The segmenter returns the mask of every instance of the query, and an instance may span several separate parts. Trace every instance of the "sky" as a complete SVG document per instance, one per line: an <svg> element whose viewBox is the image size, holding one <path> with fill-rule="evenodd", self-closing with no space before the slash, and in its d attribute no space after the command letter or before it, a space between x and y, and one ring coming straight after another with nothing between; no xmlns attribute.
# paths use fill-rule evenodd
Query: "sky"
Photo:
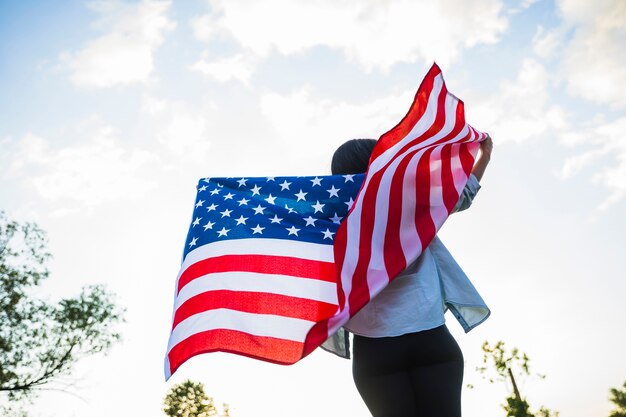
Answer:
<svg viewBox="0 0 626 417"><path fill-rule="evenodd" d="M423 76L435 60L442 69L449 90L465 101L467 122L492 136L495 150L472 209L451 217L438 233L493 311L489 319L467 335L450 315L447 323L465 354L465 363L464 416L502 417L501 403L511 390L504 382L489 383L477 373L483 341L503 341L529 354L532 376L518 380L522 392L536 410L541 405L560 411L562 417L606 416L610 413L609 389L626 382L626 303L626 141L620 134L626 131L626 3L622 0L474 0L408 1L380 0L237 0L0 2L0 207L11 219L36 222L48 232L51 276L37 294L50 300L76 295L85 284L104 283L126 310L122 341L107 354L80 361L70 379L71 392L44 391L28 408L32 417L159 416L167 389L187 378L202 382L217 404L229 403L232 417L369 415L352 382L350 362L318 350L294 366L279 366L233 355L216 353L194 357L166 383L163 376L163 362L171 320L173 288L193 207L197 179L212 176L328 175L332 151L348 138L380 136L402 119Z"/></svg>

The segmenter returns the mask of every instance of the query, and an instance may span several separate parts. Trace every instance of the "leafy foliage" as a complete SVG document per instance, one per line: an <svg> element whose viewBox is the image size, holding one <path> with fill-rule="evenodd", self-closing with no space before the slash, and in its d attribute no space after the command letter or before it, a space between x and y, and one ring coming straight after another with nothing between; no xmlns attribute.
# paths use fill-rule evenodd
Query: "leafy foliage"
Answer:
<svg viewBox="0 0 626 417"><path fill-rule="evenodd" d="M526 399L521 395L514 374L530 375L530 371L529 364L530 360L528 356L517 348L512 348L509 352L505 347L505 343L501 340L492 346L486 341L482 344L483 356L483 366L476 369L484 376L493 365L497 377L489 377L489 381L493 383L497 380L506 382L510 382L514 392L506 398L506 404L503 405L507 417L558 417L558 412L542 407L535 413L530 411L530 406ZM539 375L542 379L546 376Z"/></svg>
<svg viewBox="0 0 626 417"><path fill-rule="evenodd" d="M101 286L84 287L78 297L63 299L54 304L34 297L31 292L50 275L46 265L51 256L47 249L46 234L34 223L19 224L6 218L4 212L0 211L0 391L6 391L11 401L31 396L36 389L43 388L59 377L70 373L73 365L82 358L92 354L107 351L120 337L113 327L122 320L123 311L112 302L112 296Z"/></svg>
<svg viewBox="0 0 626 417"><path fill-rule="evenodd" d="M206 417L217 416L218 412L214 404L213 399L206 394L202 383L194 382L190 380L185 380L184 382L174 385L167 394L164 400L164 410L165 414L170 417ZM227 404L224 404L224 411L220 417L229 417L229 409Z"/></svg>
<svg viewBox="0 0 626 417"><path fill-rule="evenodd" d="M624 382L622 390L615 388L610 388L610 401L614 403L617 409L612 412L609 417L626 417L626 382Z"/></svg>

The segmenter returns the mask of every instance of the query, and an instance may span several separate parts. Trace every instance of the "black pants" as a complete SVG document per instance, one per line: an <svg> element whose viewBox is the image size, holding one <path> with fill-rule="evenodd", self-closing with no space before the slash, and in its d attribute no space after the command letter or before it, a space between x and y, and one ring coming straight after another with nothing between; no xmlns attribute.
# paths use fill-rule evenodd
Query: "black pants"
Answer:
<svg viewBox="0 0 626 417"><path fill-rule="evenodd" d="M461 350L445 325L433 329L395 337L371 338L355 335L353 349L353 375L358 391L374 417L461 417L461 394L464 364Z"/></svg>

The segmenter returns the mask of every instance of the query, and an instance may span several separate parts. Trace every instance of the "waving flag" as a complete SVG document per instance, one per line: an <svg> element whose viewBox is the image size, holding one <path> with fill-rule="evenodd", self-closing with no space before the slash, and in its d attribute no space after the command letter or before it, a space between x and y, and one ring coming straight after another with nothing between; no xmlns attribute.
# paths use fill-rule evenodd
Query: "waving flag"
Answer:
<svg viewBox="0 0 626 417"><path fill-rule="evenodd" d="M334 246L335 260L338 273L338 297L341 311L328 321L318 323L317 328L327 328L330 335L335 331L376 295L396 276L417 258L428 245L453 209L470 175L481 141L488 137L465 122L463 102L448 92L440 69L435 63L423 80L408 113L399 124L380 138L372 154L363 186L349 215L339 228ZM321 331L311 333L311 339ZM318 340L310 340L313 345Z"/></svg>
<svg viewBox="0 0 626 417"><path fill-rule="evenodd" d="M193 218L186 241L182 266L177 280L173 323L164 370L167 378L188 358L197 354L212 351L227 351L283 364L293 363L301 358L306 336L314 325L333 316L338 309L333 249L334 236L361 184L364 175L339 176L246 178L207 178L199 182Z"/></svg>
<svg viewBox="0 0 626 417"><path fill-rule="evenodd" d="M374 150L366 175L258 178L213 178L200 180L193 218L186 242L182 266L176 283L173 322L165 363L166 379L191 356L212 351L231 352L282 364L294 363L311 352L377 294L428 245L451 211L468 179L480 143L486 136L465 123L463 103L447 91L439 68L434 64L420 86L409 112L399 124L381 137Z"/></svg>

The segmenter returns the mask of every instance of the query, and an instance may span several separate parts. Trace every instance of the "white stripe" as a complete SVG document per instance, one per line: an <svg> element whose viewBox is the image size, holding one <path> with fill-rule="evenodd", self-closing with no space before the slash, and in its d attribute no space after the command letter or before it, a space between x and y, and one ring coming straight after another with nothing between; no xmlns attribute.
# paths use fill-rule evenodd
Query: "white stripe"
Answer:
<svg viewBox="0 0 626 417"><path fill-rule="evenodd" d="M208 291L223 290L256 292L269 293L315 300L337 305L337 288L335 283L283 275L261 274L250 272L222 272L204 275L193 280L183 287L175 300L174 309L178 309L184 302L195 296Z"/></svg>
<svg viewBox="0 0 626 417"><path fill-rule="evenodd" d="M229 309L216 309L193 315L181 322L171 333L168 345L168 352L180 342L197 333L218 329L234 330L262 337L273 337L303 343L308 332L315 323L305 320L274 315L248 313Z"/></svg>
<svg viewBox="0 0 626 417"><path fill-rule="evenodd" d="M333 245L330 245L282 239L271 239L255 238L253 239L236 239L213 242L199 247L189 252L181 265L181 268L176 281L179 279L181 274L191 265L204 259L226 255L260 255L290 257L334 263Z"/></svg>
<svg viewBox="0 0 626 417"><path fill-rule="evenodd" d="M442 167L441 156L442 146L437 146L431 154L430 160L429 162L431 166L430 187L430 193L429 197L430 205L430 216L436 228L444 223L444 221L448 214L443 199L442 176Z"/></svg>

